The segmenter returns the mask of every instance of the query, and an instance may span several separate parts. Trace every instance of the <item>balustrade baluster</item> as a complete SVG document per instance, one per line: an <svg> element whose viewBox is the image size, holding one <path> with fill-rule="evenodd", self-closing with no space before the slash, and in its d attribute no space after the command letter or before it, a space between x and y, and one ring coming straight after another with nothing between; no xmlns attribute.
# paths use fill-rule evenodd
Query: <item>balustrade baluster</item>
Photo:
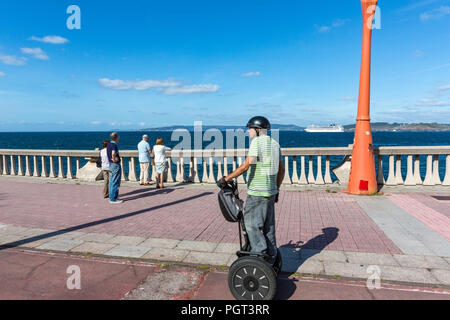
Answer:
<svg viewBox="0 0 450 320"><path fill-rule="evenodd" d="M282 183L285 184L290 184L292 183L291 179L289 175L289 156L285 156L285 174Z"/></svg>
<svg viewBox="0 0 450 320"><path fill-rule="evenodd" d="M245 180L244 175L240 175L237 179L237 182L243 184L247 183L246 182L246 178ZM242 162L242 157L239 156L238 158L238 162L239 166L241 166L243 161Z"/></svg>
<svg viewBox="0 0 450 320"><path fill-rule="evenodd" d="M394 171L394 155L389 155L389 169L388 178L386 182L386 185L391 186L397 185L397 184Z"/></svg>
<svg viewBox="0 0 450 320"><path fill-rule="evenodd" d="M40 176L38 164L38 156L34 155L36 156L33 156L33 164L34 168L33 172L33 176L38 177Z"/></svg>
<svg viewBox="0 0 450 320"><path fill-rule="evenodd" d="M432 155L427 155L426 172L425 178L423 182L423 185L426 186L433 186L434 184L432 172Z"/></svg>
<svg viewBox="0 0 450 320"><path fill-rule="evenodd" d="M315 183L317 185L321 185L325 184L323 179L322 172L322 168L321 170L322 165L321 156L319 156L321 155L317 156L317 173Z"/></svg>
<svg viewBox="0 0 450 320"><path fill-rule="evenodd" d="M54 160L54 156L50 156L50 177L52 178L56 178L55 169Z"/></svg>
<svg viewBox="0 0 450 320"><path fill-rule="evenodd" d="M22 156L20 154L18 157L18 175L20 176L24 176L25 174L23 166Z"/></svg>
<svg viewBox="0 0 450 320"><path fill-rule="evenodd" d="M128 158L129 171L129 175L128 177L129 181L138 181L136 171L136 167L135 158L133 157L129 157L131 158Z"/></svg>
<svg viewBox="0 0 450 320"><path fill-rule="evenodd" d="M326 157L325 175L325 176L324 180L325 184L332 184L332 181L330 171L330 157L328 154Z"/></svg>
<svg viewBox="0 0 450 320"><path fill-rule="evenodd" d="M298 184L299 180L298 178L297 167L297 156L294 155L293 158L293 165L292 178L292 183L294 184Z"/></svg>
<svg viewBox="0 0 450 320"><path fill-rule="evenodd" d="M41 158L41 177L48 177L49 173L48 175L46 164L46 160L45 156L42 155ZM28 165L27 166L28 168Z"/></svg>
<svg viewBox="0 0 450 320"><path fill-rule="evenodd" d="M377 184L380 185L384 185L385 183L385 181L383 171L383 161L382 156L380 153L377 158L378 162L377 180Z"/></svg>
<svg viewBox="0 0 450 320"><path fill-rule="evenodd" d="M222 172L222 158L223 157L219 156L217 158L217 180L221 179L224 176Z"/></svg>
<svg viewBox="0 0 450 320"><path fill-rule="evenodd" d="M396 172L395 176L396 182L399 186L400 185L404 183L403 181L401 169L401 155L397 155L396 158Z"/></svg>
<svg viewBox="0 0 450 320"><path fill-rule="evenodd" d="M306 177L305 160L305 156L302 155L301 158L301 166L300 170L301 174L300 175L299 184L303 185L307 185L308 183L308 181Z"/></svg>
<svg viewBox="0 0 450 320"><path fill-rule="evenodd" d="M439 155L433 155L433 178L432 178L435 185L440 185L442 184L439 173Z"/></svg>
<svg viewBox="0 0 450 320"><path fill-rule="evenodd" d="M412 155L408 155L407 158L407 175L405 180L404 185L408 186L412 186L416 185L416 181L413 174L413 157Z"/></svg>
<svg viewBox="0 0 450 320"><path fill-rule="evenodd" d="M450 155L446 155L446 168L445 175L444 179L442 183L443 186L450 186Z"/></svg>
<svg viewBox="0 0 450 320"><path fill-rule="evenodd" d="M213 164L214 166L214 160L211 154L209 157L209 173L208 182L211 183L215 183L216 181L215 177L214 176L214 170Z"/></svg>
<svg viewBox="0 0 450 320"><path fill-rule="evenodd" d="M419 155L415 155L414 158L414 177L416 185L422 185L423 182L422 182L420 170L420 157Z"/></svg>
<svg viewBox="0 0 450 320"><path fill-rule="evenodd" d="M11 171L11 175L17 175L17 171L16 164L15 160L14 155L10 155Z"/></svg>
<svg viewBox="0 0 450 320"><path fill-rule="evenodd" d="M62 156L58 156L58 178L65 178L63 167L63 161Z"/></svg>
<svg viewBox="0 0 450 320"><path fill-rule="evenodd" d="M73 173L71 161L71 157L69 156L67 156L67 178L70 179L74 179L74 175Z"/></svg>
<svg viewBox="0 0 450 320"><path fill-rule="evenodd" d="M309 162L308 177L308 184L315 184L315 181L313 169L313 158L310 154L309 158Z"/></svg>

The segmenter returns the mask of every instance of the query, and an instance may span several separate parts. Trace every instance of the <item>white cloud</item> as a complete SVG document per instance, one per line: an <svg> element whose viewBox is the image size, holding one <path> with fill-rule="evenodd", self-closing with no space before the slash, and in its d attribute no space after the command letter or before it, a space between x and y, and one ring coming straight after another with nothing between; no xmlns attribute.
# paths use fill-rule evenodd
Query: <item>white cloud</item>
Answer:
<svg viewBox="0 0 450 320"><path fill-rule="evenodd" d="M450 90L450 84L442 86L441 86L435 89L439 92L441 92L445 91Z"/></svg>
<svg viewBox="0 0 450 320"><path fill-rule="evenodd" d="M339 100L346 101L353 101L356 99L354 97L346 96L348 97L343 97Z"/></svg>
<svg viewBox="0 0 450 320"><path fill-rule="evenodd" d="M0 77L4 77L7 75L5 73L0 71Z"/></svg>
<svg viewBox="0 0 450 320"><path fill-rule="evenodd" d="M111 79L107 78L102 78L98 80L101 86L111 89L118 90L146 90L154 88L163 88L179 86L181 84L171 79L165 80L137 80L133 81L129 80Z"/></svg>
<svg viewBox="0 0 450 320"><path fill-rule="evenodd" d="M205 93L209 93L216 92L221 88L217 85L211 84L200 84L198 85L194 85L178 87L174 87L168 88L164 90L164 94L170 95L181 94L188 94Z"/></svg>
<svg viewBox="0 0 450 320"><path fill-rule="evenodd" d="M25 65L27 59L25 57L21 57L11 56L0 54L0 62L1 62L8 65L17 65L15 66Z"/></svg>
<svg viewBox="0 0 450 320"><path fill-rule="evenodd" d="M203 84L183 86L182 87L181 83L172 79L164 80L124 80L116 79L102 78L97 81L102 87L111 89L116 90L136 90L140 91L152 89L156 89L164 94L170 95L181 94L208 93L218 91L220 87L218 85L208 84Z"/></svg>
<svg viewBox="0 0 450 320"><path fill-rule="evenodd" d="M102 123L99 121L91 121L90 124L93 125L99 125Z"/></svg>
<svg viewBox="0 0 450 320"><path fill-rule="evenodd" d="M420 16L420 20L424 22L425 21L431 20L434 19L439 19L445 16L450 14L450 6L442 6L440 7L427 12L422 13Z"/></svg>
<svg viewBox="0 0 450 320"><path fill-rule="evenodd" d="M46 43L57 44L63 44L69 42L69 40L65 38L58 36L46 36L42 38L41 38L33 36L29 39L32 40Z"/></svg>
<svg viewBox="0 0 450 320"><path fill-rule="evenodd" d="M337 19L330 25L325 25L321 26L315 25L316 28L318 32L322 33L329 32L331 29L340 27L346 24L349 20L350 19Z"/></svg>
<svg viewBox="0 0 450 320"><path fill-rule="evenodd" d="M423 98L425 99L420 99L418 103L417 102L417 106L432 107L441 107L450 106L450 101L446 101L438 100L434 98L431 99L427 98Z"/></svg>
<svg viewBox="0 0 450 320"><path fill-rule="evenodd" d="M248 72L241 75L244 77L250 77L257 76L261 76L261 74L258 70L257 72Z"/></svg>
<svg viewBox="0 0 450 320"><path fill-rule="evenodd" d="M33 57L36 59L43 60L49 60L49 58L47 54L40 48L21 48L22 53L31 55Z"/></svg>

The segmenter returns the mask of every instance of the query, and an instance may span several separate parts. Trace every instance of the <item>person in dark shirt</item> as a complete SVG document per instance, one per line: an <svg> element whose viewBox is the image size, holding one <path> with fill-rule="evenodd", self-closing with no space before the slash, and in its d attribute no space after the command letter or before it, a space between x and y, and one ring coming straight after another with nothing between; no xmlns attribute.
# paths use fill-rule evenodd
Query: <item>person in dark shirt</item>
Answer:
<svg viewBox="0 0 450 320"><path fill-rule="evenodd" d="M118 146L117 144L119 140L119 136L117 132L114 132L110 134L111 142L107 146L107 155L110 165L110 171L109 194L109 202L113 204L118 204L123 202L123 200L118 200L118 197L121 179L121 161Z"/></svg>

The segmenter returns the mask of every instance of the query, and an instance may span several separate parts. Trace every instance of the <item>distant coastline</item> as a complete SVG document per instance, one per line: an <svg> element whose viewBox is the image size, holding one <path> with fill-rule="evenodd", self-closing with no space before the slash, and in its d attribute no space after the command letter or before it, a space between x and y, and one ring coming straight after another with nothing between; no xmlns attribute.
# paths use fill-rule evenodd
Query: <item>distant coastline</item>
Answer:
<svg viewBox="0 0 450 320"><path fill-rule="evenodd" d="M450 124L426 123L398 123L376 122L372 122L371 127L373 131L391 131L389 132L401 131L420 132L420 131L443 132L450 131ZM176 125L172 126L140 129L137 131L147 131L151 132L158 131L172 131L178 129L182 129L190 131L194 131L194 126ZM281 131L304 131L305 127L301 127L296 125L287 125L273 124L271 129L277 129ZM214 129L218 129L222 131L228 129L244 129L244 126L207 126L203 125L202 130ZM344 125L344 130L347 132L352 132L355 128L355 124Z"/></svg>

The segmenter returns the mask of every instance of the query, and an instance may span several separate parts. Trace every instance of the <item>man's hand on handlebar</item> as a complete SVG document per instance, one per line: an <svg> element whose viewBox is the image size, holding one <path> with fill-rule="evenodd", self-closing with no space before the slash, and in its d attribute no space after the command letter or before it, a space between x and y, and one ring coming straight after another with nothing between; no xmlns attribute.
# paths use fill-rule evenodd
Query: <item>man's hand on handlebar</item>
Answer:
<svg viewBox="0 0 450 320"><path fill-rule="evenodd" d="M225 181L225 177L223 177L217 181L217 186L221 189L225 188L228 184L226 180Z"/></svg>

